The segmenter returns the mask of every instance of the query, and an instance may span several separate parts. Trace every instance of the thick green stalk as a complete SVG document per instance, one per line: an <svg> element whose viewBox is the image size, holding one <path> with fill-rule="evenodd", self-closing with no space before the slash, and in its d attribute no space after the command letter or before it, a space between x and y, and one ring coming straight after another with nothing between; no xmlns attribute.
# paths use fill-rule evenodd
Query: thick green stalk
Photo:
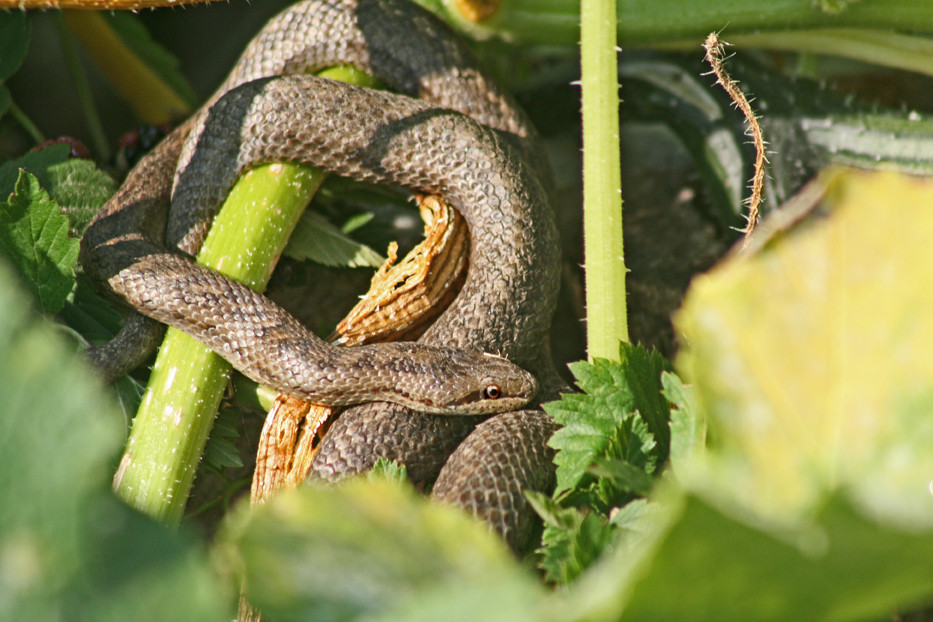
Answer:
<svg viewBox="0 0 933 622"><path fill-rule="evenodd" d="M181 520L192 483L221 399L229 381L230 365L203 345L179 331L169 329L159 353L114 482L114 491L129 504L166 523L176 523ZM238 181L215 221L197 260L260 291L264 289L276 262L301 214L323 179L323 173L311 167L293 164L271 164L254 168ZM370 76L351 70L327 72L329 77L365 84L372 83Z"/></svg>
<svg viewBox="0 0 933 622"><path fill-rule="evenodd" d="M619 39L625 47L679 48L697 50L708 34L714 31L733 44L753 48L777 49L834 55L907 70L930 73L929 55L923 52L931 38L904 34L933 32L933 3L928 0L864 0L822 3L845 6L836 10L823 9L821 3L799 0L669 0L663 3L652 0L618 0L616 15ZM465 18L452 0L417 0L477 39L495 37L522 43L571 46L576 44L581 0L502 0L496 15L477 24ZM827 31L846 28L846 33L831 37ZM824 31L818 37L807 31Z"/></svg>
<svg viewBox="0 0 933 622"><path fill-rule="evenodd" d="M584 243L588 355L591 360L596 357L619 360L619 340L628 341L624 256L623 251L621 182L619 140L619 100L614 0L581 0L581 70L583 145Z"/></svg>

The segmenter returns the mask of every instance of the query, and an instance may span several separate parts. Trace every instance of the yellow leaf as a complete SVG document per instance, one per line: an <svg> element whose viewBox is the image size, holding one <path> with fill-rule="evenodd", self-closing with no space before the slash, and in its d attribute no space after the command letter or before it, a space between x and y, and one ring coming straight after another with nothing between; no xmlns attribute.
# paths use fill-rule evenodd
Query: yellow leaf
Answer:
<svg viewBox="0 0 933 622"><path fill-rule="evenodd" d="M753 256L736 255L693 283L684 305L675 320L685 343L677 365L696 386L700 407L710 420L712 445L702 476L762 515L783 519L814 510L831 490L846 489L865 506L892 519L933 523L933 497L929 483L933 475L933 181L889 173L837 171L823 176L826 189L819 213L772 240Z"/></svg>

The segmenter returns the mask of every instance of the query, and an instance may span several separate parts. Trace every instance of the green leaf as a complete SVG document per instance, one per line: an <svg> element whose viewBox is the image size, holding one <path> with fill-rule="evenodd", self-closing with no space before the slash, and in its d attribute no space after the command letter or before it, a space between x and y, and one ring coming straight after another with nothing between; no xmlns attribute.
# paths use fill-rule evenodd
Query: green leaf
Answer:
<svg viewBox="0 0 933 622"><path fill-rule="evenodd" d="M83 231L93 216L115 192L116 185L112 177L98 168L92 161L79 158L69 158L69 145L62 144L48 147L38 151L31 151L16 159L0 164L0 197L5 197L13 190L21 168L36 176L42 186L60 206L62 211L70 217L72 233L76 236Z"/></svg>
<svg viewBox="0 0 933 622"><path fill-rule="evenodd" d="M309 259L327 266L338 267L379 267L384 259L370 248L353 240L319 214L306 210L294 231L285 250L286 255L298 260Z"/></svg>
<svg viewBox="0 0 933 622"><path fill-rule="evenodd" d="M59 205L63 213L70 218L72 234L79 237L97 212L116 191L116 185L112 177L101 170L90 160L78 158L70 158L65 161L49 166L46 172L46 180L40 179L43 185Z"/></svg>
<svg viewBox="0 0 933 622"><path fill-rule="evenodd" d="M21 169L30 172L38 178L42 187L47 189L51 186L48 171L49 167L68 160L70 148L67 144L57 144L37 151L30 151L18 158L0 164L0 199L4 198L14 191Z"/></svg>
<svg viewBox="0 0 933 622"><path fill-rule="evenodd" d="M9 91L4 85L0 84L0 117L2 117L8 110L12 102L11 95Z"/></svg>
<svg viewBox="0 0 933 622"><path fill-rule="evenodd" d="M243 467L243 463L236 445L236 441L239 436L237 425L237 418L241 416L240 411L232 408L221 409L215 420L206 444L202 460L202 466L208 466L218 470L226 468L236 468Z"/></svg>
<svg viewBox="0 0 933 622"><path fill-rule="evenodd" d="M96 285L83 273L78 273L77 278L77 283L75 288L57 317L62 320L65 324L76 331L87 341L94 344L99 344L109 340L115 335L122 325L123 317L110 302L99 294Z"/></svg>
<svg viewBox="0 0 933 622"><path fill-rule="evenodd" d="M706 421L699 413L696 403L696 398L694 388L684 384L678 376L671 372L663 372L661 378L664 396L673 405L670 416L671 445L670 461L675 473L684 473L683 469L688 469L692 459L704 450L706 439Z"/></svg>
<svg viewBox="0 0 933 622"><path fill-rule="evenodd" d="M669 453L670 442L669 419L669 404L662 394L661 374L671 366L655 349L649 352L641 346L622 342L620 346L620 362L627 377L627 387L632 394L634 407L645 421L658 446L660 462L666 460Z"/></svg>
<svg viewBox="0 0 933 622"><path fill-rule="evenodd" d="M40 309L48 313L57 313L64 305L75 284L74 272L78 251L78 241L68 237L69 221L60 212L56 204L40 186L35 176L25 171L19 175L14 192L6 203L0 203L0 248L16 266Z"/></svg>
<svg viewBox="0 0 933 622"><path fill-rule="evenodd" d="M526 496L535 510L542 518L545 526L542 535L542 545L537 551L540 556L538 565L545 573L545 579L549 582L565 586L574 580L606 551L608 545L617 534L606 517L598 513L573 507L563 508L556 501L540 493L526 492Z"/></svg>
<svg viewBox="0 0 933 622"><path fill-rule="evenodd" d="M179 61L173 54L153 39L138 17L127 12L114 12L107 16L110 24L123 43L151 69L157 73L177 94L191 106L197 105L197 98L193 89L179 69Z"/></svg>
<svg viewBox="0 0 933 622"><path fill-rule="evenodd" d="M374 464L372 470L366 475L371 478L388 480L395 483L401 485L409 483L406 467L402 464L384 457L379 457Z"/></svg>
<svg viewBox="0 0 933 622"><path fill-rule="evenodd" d="M372 221L375 216L373 212L363 212L347 219L340 228L343 233L348 235Z"/></svg>
<svg viewBox="0 0 933 622"><path fill-rule="evenodd" d="M669 438L667 423L668 404L661 394L660 375L665 363L661 357L638 346L622 345L622 363L598 359L591 364L582 362L569 365L583 394L564 394L561 401L545 404L545 410L563 427L554 434L549 444L559 451L554 459L557 469L556 497L565 494L582 498L569 500L576 504L594 504L605 509L624 503L633 490L615 485L612 478L594 478L592 468L599 464L617 463L617 469L640 470L647 475L653 473L656 465L666 457ZM639 478L638 491L644 480Z"/></svg>
<svg viewBox="0 0 933 622"><path fill-rule="evenodd" d="M98 384L49 322L34 315L5 260L0 258L0 369L0 392L5 397L0 422L0 555L3 579L0 583L0 618L14 620L160 620L229 620L224 614L225 601L203 552L189 538L151 522L114 501L110 488L115 460L124 437L124 422Z"/></svg>
<svg viewBox="0 0 933 622"><path fill-rule="evenodd" d="M609 480L613 488L630 492L636 495L645 495L649 493L653 485L653 479L643 470L623 460L607 458L597 458L589 470L592 475Z"/></svg>
<svg viewBox="0 0 933 622"><path fill-rule="evenodd" d="M18 70L27 53L31 32L31 23L26 11L1 11L0 16L0 82L4 82Z"/></svg>
<svg viewBox="0 0 933 622"><path fill-rule="evenodd" d="M848 490L872 513L912 524L933 526L933 497L928 490L933 467L933 425L929 416L933 403L933 325L927 311L933 307L933 263L920 258L933 235L933 181L887 173L836 171L817 182L824 191L819 213L829 217L814 218L775 236L755 256L736 255L708 274L695 279L676 322L685 344L677 364L695 387L698 408L709 421L711 446L703 463L709 471L695 474L744 506L774 521L809 515L833 491Z"/></svg>
<svg viewBox="0 0 933 622"><path fill-rule="evenodd" d="M819 511L814 521L791 529L767 531L692 495L683 500L666 499L664 515L655 517L653 533L632 546L623 546L581 580L571 598L581 619L658 621L679 620L759 621L784 620L888 620L893 612L933 602L933 534L929 531L900 530L868 520L843 499L835 498Z"/></svg>
<svg viewBox="0 0 933 622"><path fill-rule="evenodd" d="M220 553L230 567L242 569L250 601L273 620L347 620L361 616L393 618L394 606L417 607L422 594L446 593L449 597L506 581L523 596L540 597L544 593L510 556L502 542L485 527L455 509L435 504L417 496L411 488L384 481L368 481L361 477L337 489L304 488L281 493L251 512L243 511L227 520L219 538Z"/></svg>

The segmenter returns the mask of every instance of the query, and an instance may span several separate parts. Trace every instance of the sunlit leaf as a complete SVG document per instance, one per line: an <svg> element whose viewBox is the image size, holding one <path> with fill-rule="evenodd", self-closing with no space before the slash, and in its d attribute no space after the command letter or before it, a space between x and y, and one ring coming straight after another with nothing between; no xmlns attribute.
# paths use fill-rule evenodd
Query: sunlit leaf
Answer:
<svg viewBox="0 0 933 622"><path fill-rule="evenodd" d="M933 552L933 532L920 533L889 528L868 519L843 500L832 498L814 517L814 522L771 533L694 496L681 500L666 498L663 514L654 515L653 532L630 547L623 546L584 578L570 598L581 619L657 621L692 621L855 620L890 619L891 612L916 607L933 599L933 566L928 562Z"/></svg>
<svg viewBox="0 0 933 622"><path fill-rule="evenodd" d="M933 315L933 268L929 242L933 237L933 181L888 174L847 171L829 176L822 210L828 218L814 218L775 238L753 257L735 257L695 282L676 321L686 344L678 363L695 387L698 405L710 422L712 479L743 503L769 517L785 519L817 507L829 491L848 489L872 511L889 519L933 525L933 495L928 488L933 467Z"/></svg>
<svg viewBox="0 0 933 622"><path fill-rule="evenodd" d="M78 252L78 241L68 237L69 221L59 210L58 206L40 186L35 176L23 170L18 179L14 192L5 203L0 203L0 250L18 269L26 286L30 289L39 308L49 313L57 313L76 284L74 271Z"/></svg>
<svg viewBox="0 0 933 622"><path fill-rule="evenodd" d="M557 477L556 496L573 490L573 496L585 495L587 504L598 504L605 508L623 503L627 492L643 493L644 478L639 478L637 487L617 486L612 478L594 478L594 467L610 468L614 472L636 469L650 475L658 463L666 458L670 435L667 425L668 404L661 394L660 375L664 365L662 357L640 347L623 344L621 363L598 359L592 363L579 362L569 365L582 392L563 395L561 401L545 404L545 410L563 427L555 433L549 444L558 450L555 460ZM612 460L626 464L614 468L609 466Z"/></svg>
<svg viewBox="0 0 933 622"><path fill-rule="evenodd" d="M284 252L289 256L300 260L309 259L327 266L340 267L379 267L384 259L369 247L353 240L319 214L306 210L293 233Z"/></svg>

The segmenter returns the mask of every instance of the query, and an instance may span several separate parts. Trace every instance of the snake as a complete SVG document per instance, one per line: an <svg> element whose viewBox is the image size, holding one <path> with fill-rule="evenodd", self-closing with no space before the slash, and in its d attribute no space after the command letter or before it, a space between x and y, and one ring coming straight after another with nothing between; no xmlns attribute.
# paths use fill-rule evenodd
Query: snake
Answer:
<svg viewBox="0 0 933 622"><path fill-rule="evenodd" d="M379 456L404 462L413 481L433 485L432 496L461 507L488 522L516 552L527 546L535 521L523 491L547 491L553 481L552 451L546 444L556 425L537 405L564 387L549 358L548 335L558 293L560 255L554 214L548 195L549 173L537 133L511 97L484 72L467 46L437 17L406 0L305 0L286 9L255 36L223 84L192 118L180 126L139 162L87 229L80 246L83 269L141 315L130 316L115 341L88 355L111 378L139 362L158 337L158 322L176 326L212 348L248 377L290 395L333 406L359 405L343 411L324 438L312 466L311 478L332 481L370 468ZM460 293L417 342L344 347L329 346L264 296L191 261L236 177L256 164L271 161L303 162L346 177L440 196L464 216L470 232L469 268ZM308 74L338 64L350 64L381 79L393 92L347 85Z"/></svg>

